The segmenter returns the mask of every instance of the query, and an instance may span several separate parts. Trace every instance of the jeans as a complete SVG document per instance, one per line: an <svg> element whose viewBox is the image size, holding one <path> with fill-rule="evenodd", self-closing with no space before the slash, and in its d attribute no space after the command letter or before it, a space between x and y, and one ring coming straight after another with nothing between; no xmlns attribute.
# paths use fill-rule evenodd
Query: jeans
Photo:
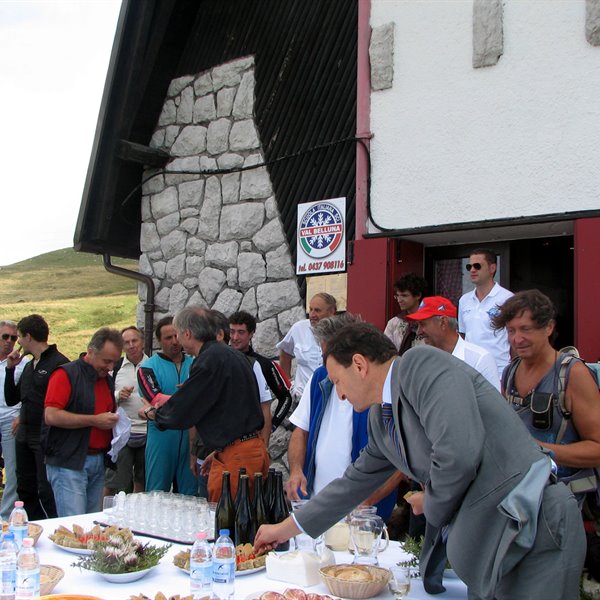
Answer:
<svg viewBox="0 0 600 600"><path fill-rule="evenodd" d="M15 439L11 431L13 418L9 419L4 419L0 421L0 429L2 444L2 452L4 460L4 466L6 478L6 482L0 507L0 515L4 521L8 519L14 506L14 502L18 499L17 494L16 462Z"/></svg>
<svg viewBox="0 0 600 600"><path fill-rule="evenodd" d="M86 456L83 470L75 470L53 465L46 465L47 475L53 490L58 514L59 517L88 513L98 512L102 510L102 493L104 485L104 453Z"/></svg>

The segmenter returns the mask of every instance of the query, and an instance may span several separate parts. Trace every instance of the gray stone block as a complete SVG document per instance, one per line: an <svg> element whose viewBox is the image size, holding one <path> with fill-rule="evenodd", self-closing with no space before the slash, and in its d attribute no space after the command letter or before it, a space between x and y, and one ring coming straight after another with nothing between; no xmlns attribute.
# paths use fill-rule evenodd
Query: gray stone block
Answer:
<svg viewBox="0 0 600 600"><path fill-rule="evenodd" d="M242 241L240 244L240 250L243 252L249 252L253 250L253 246L251 242L247 241Z"/></svg>
<svg viewBox="0 0 600 600"><path fill-rule="evenodd" d="M212 308L221 312L227 316L230 316L233 312L237 311L241 301L242 295L239 291L231 289L224 289L219 295Z"/></svg>
<svg viewBox="0 0 600 600"><path fill-rule="evenodd" d="M208 94L197 99L194 105L193 112L193 123L210 122L216 118L216 109L213 94Z"/></svg>
<svg viewBox="0 0 600 600"><path fill-rule="evenodd" d="M144 195L141 200L141 214L142 222L149 222L153 219L150 207L150 196Z"/></svg>
<svg viewBox="0 0 600 600"><path fill-rule="evenodd" d="M210 197L212 198L205 197L199 219L197 236L206 240L216 240L219 236L219 218L221 207L221 203L220 198Z"/></svg>
<svg viewBox="0 0 600 600"><path fill-rule="evenodd" d="M272 195L273 191L269 174L266 167L257 167L257 168L242 172L240 191L240 200L255 199L260 199L267 198Z"/></svg>
<svg viewBox="0 0 600 600"><path fill-rule="evenodd" d="M275 217L279 217L279 212L277 203L275 197L272 196L265 201L265 210L266 216L268 220L274 219Z"/></svg>
<svg viewBox="0 0 600 600"><path fill-rule="evenodd" d="M223 175L221 179L223 202L225 204L232 204L237 203L239 199L240 181L240 173L231 173L233 174Z"/></svg>
<svg viewBox="0 0 600 600"><path fill-rule="evenodd" d="M267 276L268 280L290 279L295 277L295 270L287 244L286 242L278 248L266 254Z"/></svg>
<svg viewBox="0 0 600 600"><path fill-rule="evenodd" d="M170 214L178 212L179 209L177 188L171 186L157 194L150 197L150 205L152 214L155 219L159 219Z"/></svg>
<svg viewBox="0 0 600 600"><path fill-rule="evenodd" d="M222 210L220 224L220 232L219 236L221 240L226 240L246 238L251 238L262 226L264 219L264 206L260 203L242 203L234 205L225 205Z"/></svg>
<svg viewBox="0 0 600 600"><path fill-rule="evenodd" d="M191 235L195 235L198 229L198 223L199 221L198 217L189 217L182 221L180 225L180 229L186 232Z"/></svg>
<svg viewBox="0 0 600 600"><path fill-rule="evenodd" d="M221 156L217 158L218 167L221 169L227 169L238 168L243 166L244 160L241 155L232 153L228 153Z"/></svg>
<svg viewBox="0 0 600 600"><path fill-rule="evenodd" d="M207 144L207 131L206 127L195 125L188 125L182 129L171 149L171 154L180 157L193 156L197 155L206 150Z"/></svg>
<svg viewBox="0 0 600 600"><path fill-rule="evenodd" d="M194 82L194 91L197 97L204 96L209 93L213 91L213 86L211 77L210 72L206 72L199 75Z"/></svg>
<svg viewBox="0 0 600 600"><path fill-rule="evenodd" d="M155 223L142 223L140 237L140 246L141 252L149 253L151 252L160 250L160 238L157 231Z"/></svg>
<svg viewBox="0 0 600 600"><path fill-rule="evenodd" d="M492 66L496 64L503 53L503 11L502 0L473 0L473 68Z"/></svg>
<svg viewBox="0 0 600 600"><path fill-rule="evenodd" d="M198 278L198 287L200 292L209 305L213 303L226 281L226 276L223 271L211 267L207 267L203 269Z"/></svg>
<svg viewBox="0 0 600 600"><path fill-rule="evenodd" d="M170 97L176 96L178 94L185 88L194 81L194 76L187 75L177 78L173 79L170 84L167 92L167 96Z"/></svg>
<svg viewBox="0 0 600 600"><path fill-rule="evenodd" d="M158 292L155 296L155 302L156 310L164 312L168 312L170 293L170 288L164 285Z"/></svg>
<svg viewBox="0 0 600 600"><path fill-rule="evenodd" d="M586 39L591 46L600 46L600 0L586 0Z"/></svg>
<svg viewBox="0 0 600 600"><path fill-rule="evenodd" d="M167 165L166 170L170 172L169 174L165 175L166 184L175 186L186 181L192 181L198 179L200 169L199 158L196 156L189 156L191 157L179 158L172 161ZM178 173L171 173L175 171Z"/></svg>
<svg viewBox="0 0 600 600"><path fill-rule="evenodd" d="M238 285L238 269L236 268L229 268L226 273L227 279L227 286L230 288L236 288Z"/></svg>
<svg viewBox="0 0 600 600"><path fill-rule="evenodd" d="M212 155L224 153L228 148L228 141L231 124L229 120L230 119L223 118L210 122L208 127L206 149Z"/></svg>
<svg viewBox="0 0 600 600"><path fill-rule="evenodd" d="M190 86L181 91L181 101L177 109L176 117L179 124L188 124L192 122L193 109L194 103L194 92L192 87Z"/></svg>
<svg viewBox="0 0 600 600"><path fill-rule="evenodd" d="M173 100L168 100L164 103L158 122L158 126L173 125L176 121L176 106Z"/></svg>
<svg viewBox="0 0 600 600"><path fill-rule="evenodd" d="M155 276L160 280L164 280L164 279L166 275L166 262L161 260L160 261L156 261L153 263Z"/></svg>
<svg viewBox="0 0 600 600"><path fill-rule="evenodd" d="M217 159L203 155L200 158L200 168L203 173L209 173L213 171L217 170L217 164L216 160Z"/></svg>
<svg viewBox="0 0 600 600"><path fill-rule="evenodd" d="M164 146L165 136L165 129L159 129L154 132L148 146L152 148L161 148Z"/></svg>
<svg viewBox="0 0 600 600"><path fill-rule="evenodd" d="M241 151L254 149L259 147L260 143L254 122L249 119L247 120L235 122L232 126L229 138L230 150L234 151Z"/></svg>
<svg viewBox="0 0 600 600"><path fill-rule="evenodd" d="M178 135L181 129L180 125L171 125L166 127L165 132L165 140L164 145L166 149L170 150L170 149Z"/></svg>
<svg viewBox="0 0 600 600"><path fill-rule="evenodd" d="M186 250L188 255L198 255L203 256L205 252L206 248L206 242L196 237L189 237L186 246Z"/></svg>
<svg viewBox="0 0 600 600"><path fill-rule="evenodd" d="M189 294L188 290L185 286L180 283L175 283L177 284L173 285L169 299L169 313L174 315L186 306Z"/></svg>
<svg viewBox="0 0 600 600"><path fill-rule="evenodd" d="M283 281L281 282L265 283L257 287L257 302L259 313L259 320L262 321L270 317L275 316L282 312L290 309L300 302L300 297L297 285L295 281Z"/></svg>
<svg viewBox="0 0 600 600"><path fill-rule="evenodd" d="M142 193L145 195L149 195L161 193L165 188L165 183L163 174L158 174L156 170L145 169L144 174L144 179L147 179L142 186Z"/></svg>
<svg viewBox="0 0 600 600"><path fill-rule="evenodd" d="M392 88L393 83L394 65L393 61L394 55L394 22L372 28L369 50L371 78L371 87L374 91Z"/></svg>
<svg viewBox="0 0 600 600"><path fill-rule="evenodd" d="M199 209L194 207L190 208L184 208L180 210L180 216L183 220L184 219L192 217L198 217L200 213Z"/></svg>
<svg viewBox="0 0 600 600"><path fill-rule="evenodd" d="M186 233L176 230L161 238L160 244L163 255L165 259L169 260L179 255L184 253L186 242Z"/></svg>
<svg viewBox="0 0 600 600"><path fill-rule="evenodd" d="M186 277L188 278L184 278L183 283L184 286L189 290L196 288L197 284L197 277Z"/></svg>
<svg viewBox="0 0 600 600"><path fill-rule="evenodd" d="M266 280L266 267L263 256L258 253L240 253L238 257L237 264L239 276L239 286L244 290L262 283Z"/></svg>
<svg viewBox="0 0 600 600"><path fill-rule="evenodd" d="M154 273L152 266L146 254L142 253L139 260L139 272L145 275L151 276L155 274Z"/></svg>
<svg viewBox="0 0 600 600"><path fill-rule="evenodd" d="M285 238L280 220L276 218L268 222L253 236L252 240L255 246L263 253L279 246L285 242Z"/></svg>
<svg viewBox="0 0 600 600"><path fill-rule="evenodd" d="M214 90L217 91L224 87L230 87L238 85L241 79L242 73L254 65L254 61L253 57L248 57L235 60L231 62L214 67L211 72Z"/></svg>
<svg viewBox="0 0 600 600"><path fill-rule="evenodd" d="M277 320L274 317L263 321L257 324L256 331L252 341L254 347L256 351L270 358L278 357L279 352L275 346L282 338L278 328Z"/></svg>
<svg viewBox="0 0 600 600"><path fill-rule="evenodd" d="M243 75L235 97L232 112L233 117L238 120L241 119L250 118L253 116L254 96L254 71L247 71Z"/></svg>
<svg viewBox="0 0 600 600"><path fill-rule="evenodd" d="M205 254L205 259L207 266L215 267L223 269L230 267L235 267L237 263L239 249L237 241L231 241L229 242L211 244L207 246Z"/></svg>
<svg viewBox="0 0 600 600"><path fill-rule="evenodd" d="M174 230L179 226L180 220L178 212L174 212L161 218L157 220L156 224L159 235L163 236L169 233Z"/></svg>
<svg viewBox="0 0 600 600"><path fill-rule="evenodd" d="M185 275L185 254L181 254L167 261L166 268L166 278L169 283L176 283L181 281Z"/></svg>
<svg viewBox="0 0 600 600"><path fill-rule="evenodd" d="M185 263L186 265L186 274L189 276L193 276L197 277L205 267L205 262L204 257L196 255L187 256Z"/></svg>
<svg viewBox="0 0 600 600"><path fill-rule="evenodd" d="M297 322L306 318L306 314L304 308L301 306L296 306L289 310L283 311L277 315L278 320L279 328L282 334L282 337L285 336L293 324Z"/></svg>
<svg viewBox="0 0 600 600"><path fill-rule="evenodd" d="M255 288L251 288L246 291L243 297L241 304L239 308L240 311L245 311L251 314L256 317L257 315L256 293Z"/></svg>
<svg viewBox="0 0 600 600"><path fill-rule="evenodd" d="M204 308L210 308L206 302L199 291L197 289L190 298L188 302L188 306L196 306Z"/></svg>
<svg viewBox="0 0 600 600"><path fill-rule="evenodd" d="M222 88L217 94L217 117L221 117L230 116L232 111L233 106L233 102L236 94L236 88Z"/></svg>
<svg viewBox="0 0 600 600"><path fill-rule="evenodd" d="M199 207L202 203L204 192L204 179L197 179L192 181L182 183L178 185L179 197L179 205L182 209L190 207Z"/></svg>

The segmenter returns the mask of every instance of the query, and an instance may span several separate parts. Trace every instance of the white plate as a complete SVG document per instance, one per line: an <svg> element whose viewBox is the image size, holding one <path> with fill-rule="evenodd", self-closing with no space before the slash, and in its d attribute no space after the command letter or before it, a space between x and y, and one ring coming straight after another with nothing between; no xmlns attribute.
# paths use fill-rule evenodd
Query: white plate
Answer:
<svg viewBox="0 0 600 600"><path fill-rule="evenodd" d="M59 548L67 552L80 555L91 555L94 551L90 549L84 548L77 548L65 546L58 544L55 542L53 542L54 545Z"/></svg>
<svg viewBox="0 0 600 600"><path fill-rule="evenodd" d="M235 571L235 576L238 577L253 574L266 569L266 565L265 565L258 567L241 571ZM180 567L176 565L173 565L177 568L183 572L189 575L189 570L182 567Z"/></svg>
<svg viewBox="0 0 600 600"><path fill-rule="evenodd" d="M140 579L150 572L150 571L156 567L150 567L152 568L132 572L117 574L102 573L96 572L107 581L113 583L127 583L135 581Z"/></svg>

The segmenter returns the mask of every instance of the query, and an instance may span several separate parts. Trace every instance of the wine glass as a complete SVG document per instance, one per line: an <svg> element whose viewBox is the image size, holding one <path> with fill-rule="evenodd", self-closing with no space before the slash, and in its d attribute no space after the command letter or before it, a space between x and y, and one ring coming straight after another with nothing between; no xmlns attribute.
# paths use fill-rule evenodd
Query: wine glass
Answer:
<svg viewBox="0 0 600 600"><path fill-rule="evenodd" d="M408 567L393 566L389 569L392 575L388 583L388 588L396 600L402 600L408 596L410 590L411 580L411 568Z"/></svg>

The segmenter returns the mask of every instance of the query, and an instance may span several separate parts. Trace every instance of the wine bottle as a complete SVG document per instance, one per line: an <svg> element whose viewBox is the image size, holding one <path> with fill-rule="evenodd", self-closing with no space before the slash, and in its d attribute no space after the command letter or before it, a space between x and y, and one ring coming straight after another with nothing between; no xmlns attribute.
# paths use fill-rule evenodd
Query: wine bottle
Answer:
<svg viewBox="0 0 600 600"><path fill-rule="evenodd" d="M275 475L275 484L274 488L275 490L273 506L271 513L271 518L270 522L273 524L279 523L286 519L289 515L283 485L282 472L277 471ZM277 546L277 551L289 551L289 541Z"/></svg>
<svg viewBox="0 0 600 600"><path fill-rule="evenodd" d="M269 521L269 516L264 501L264 495L262 473L259 472L254 474L254 512L256 520L256 526L257 530L263 524L267 524Z"/></svg>
<svg viewBox="0 0 600 600"><path fill-rule="evenodd" d="M233 536L235 525L235 511L231 495L230 478L230 474L228 471L224 471L222 475L222 488L221 495L215 513L215 535L216 537L221 529L229 529Z"/></svg>
<svg viewBox="0 0 600 600"><path fill-rule="evenodd" d="M235 511L237 511L240 500L240 487L239 483L242 476L243 475L245 475L247 471L245 467L240 467L239 471L238 480L237 490L236 495L234 501L234 507Z"/></svg>
<svg viewBox="0 0 600 600"><path fill-rule="evenodd" d="M270 510L270 506L272 499L272 488L274 483L275 477L275 468L271 467L268 472L266 480L264 484L263 493L263 498L265 506L268 514Z"/></svg>
<svg viewBox="0 0 600 600"><path fill-rule="evenodd" d="M256 523L249 496L249 476L245 474L240 476L238 486L239 504L237 508L235 520L235 546L248 543L253 544L256 533Z"/></svg>

